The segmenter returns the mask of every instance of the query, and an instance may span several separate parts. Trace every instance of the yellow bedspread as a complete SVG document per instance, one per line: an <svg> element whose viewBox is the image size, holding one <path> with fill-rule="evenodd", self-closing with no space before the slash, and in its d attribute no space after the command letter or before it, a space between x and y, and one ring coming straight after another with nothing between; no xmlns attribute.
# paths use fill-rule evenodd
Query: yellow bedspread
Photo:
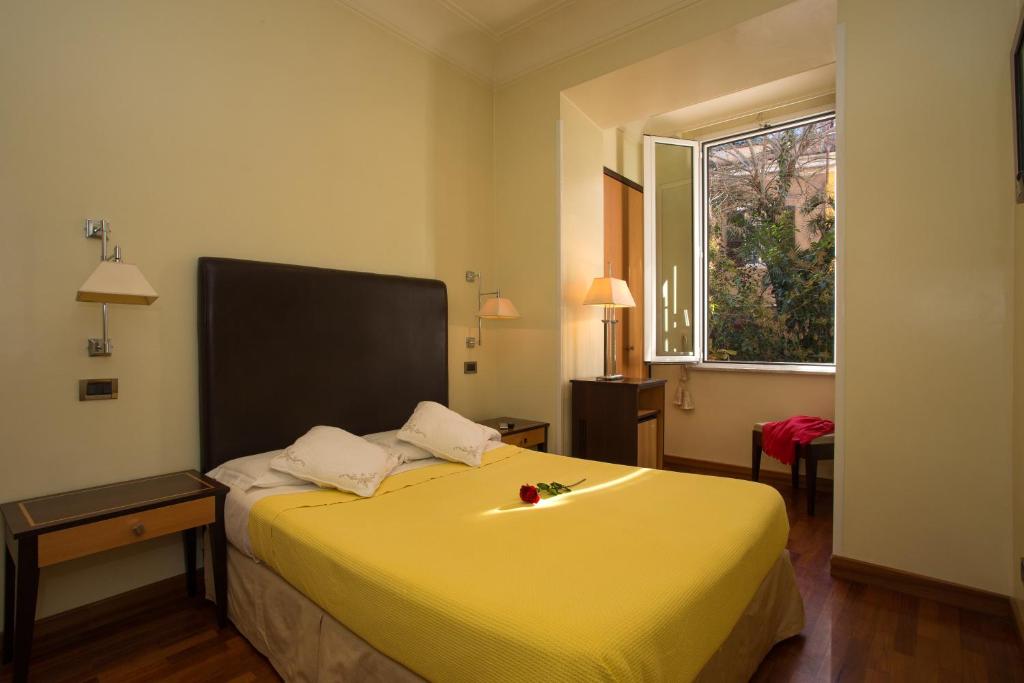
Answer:
<svg viewBox="0 0 1024 683"><path fill-rule="evenodd" d="M248 525L255 554L286 580L377 649L428 679L474 681L527 680L690 680L725 639L786 543L789 525L781 497L770 487L744 481L633 468L523 450L509 445L486 454L481 468L446 463L389 477L372 499L328 490L268 497L254 505ZM519 485L541 481L573 482L587 478L577 490L530 507L517 502Z"/></svg>

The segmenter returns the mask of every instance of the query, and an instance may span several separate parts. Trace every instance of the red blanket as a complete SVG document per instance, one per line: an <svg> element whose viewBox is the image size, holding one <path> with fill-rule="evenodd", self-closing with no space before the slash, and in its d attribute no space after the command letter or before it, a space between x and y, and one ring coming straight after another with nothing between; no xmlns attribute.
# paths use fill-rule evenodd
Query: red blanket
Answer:
<svg viewBox="0 0 1024 683"><path fill-rule="evenodd" d="M798 443L803 446L810 444L813 440L834 432L834 423L830 420L817 417L805 416L796 416L777 422L769 422L764 424L762 434L762 448L765 453L785 464L793 464L795 457L795 450Z"/></svg>

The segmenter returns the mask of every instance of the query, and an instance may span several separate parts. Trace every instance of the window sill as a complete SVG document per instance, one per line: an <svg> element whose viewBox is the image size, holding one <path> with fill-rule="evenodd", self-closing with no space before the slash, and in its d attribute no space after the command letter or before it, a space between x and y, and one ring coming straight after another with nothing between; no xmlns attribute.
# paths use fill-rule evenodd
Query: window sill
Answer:
<svg viewBox="0 0 1024 683"><path fill-rule="evenodd" d="M834 365L770 364L744 363L689 362L677 364L685 365L689 368L697 371L730 372L764 373L769 374L790 374L828 376L834 376L836 371Z"/></svg>

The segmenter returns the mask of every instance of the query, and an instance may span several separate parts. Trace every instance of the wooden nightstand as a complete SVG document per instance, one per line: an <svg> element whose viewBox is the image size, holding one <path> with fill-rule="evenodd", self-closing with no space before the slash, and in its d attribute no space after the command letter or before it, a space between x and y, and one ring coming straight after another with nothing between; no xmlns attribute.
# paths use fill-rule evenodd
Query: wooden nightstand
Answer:
<svg viewBox="0 0 1024 683"><path fill-rule="evenodd" d="M607 462L658 469L663 467L665 379L627 378L615 381L604 381L593 378L572 379L572 430L573 456Z"/></svg>
<svg viewBox="0 0 1024 683"><path fill-rule="evenodd" d="M211 531L211 555L218 621L221 626L226 624L227 590L225 530L223 520L224 502L229 488L193 470L2 504L0 508L4 522L5 560L3 663L14 660L13 681L19 682L27 680L35 616L40 568L106 550L178 532L183 534L188 594L194 596L197 591L196 562L196 528L207 525Z"/></svg>
<svg viewBox="0 0 1024 683"><path fill-rule="evenodd" d="M479 421L479 423L497 430L502 434L502 442L526 448L534 448L542 452L547 452L547 447L549 423L510 417L500 417L491 419ZM499 423L509 423L513 425L509 430L499 428Z"/></svg>

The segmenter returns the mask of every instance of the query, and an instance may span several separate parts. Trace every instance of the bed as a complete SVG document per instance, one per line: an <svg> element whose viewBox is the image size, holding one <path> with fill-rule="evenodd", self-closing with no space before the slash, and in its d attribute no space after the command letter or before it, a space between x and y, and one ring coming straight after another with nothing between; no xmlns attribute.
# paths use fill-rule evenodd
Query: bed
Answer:
<svg viewBox="0 0 1024 683"><path fill-rule="evenodd" d="M804 613L785 546L788 528L784 505L774 489L748 482L633 468L499 446L488 452L480 468L429 460L396 470L371 499L306 486L229 494L228 613L233 623L288 681L381 680L511 680L531 676L557 680L747 680L773 644L801 631ZM204 473L237 457L283 448L315 424L335 425L359 435L399 428L422 399L448 404L447 292L439 281L204 257L199 263L199 322L201 454ZM516 500L522 482L587 480L572 493L529 507Z"/></svg>

